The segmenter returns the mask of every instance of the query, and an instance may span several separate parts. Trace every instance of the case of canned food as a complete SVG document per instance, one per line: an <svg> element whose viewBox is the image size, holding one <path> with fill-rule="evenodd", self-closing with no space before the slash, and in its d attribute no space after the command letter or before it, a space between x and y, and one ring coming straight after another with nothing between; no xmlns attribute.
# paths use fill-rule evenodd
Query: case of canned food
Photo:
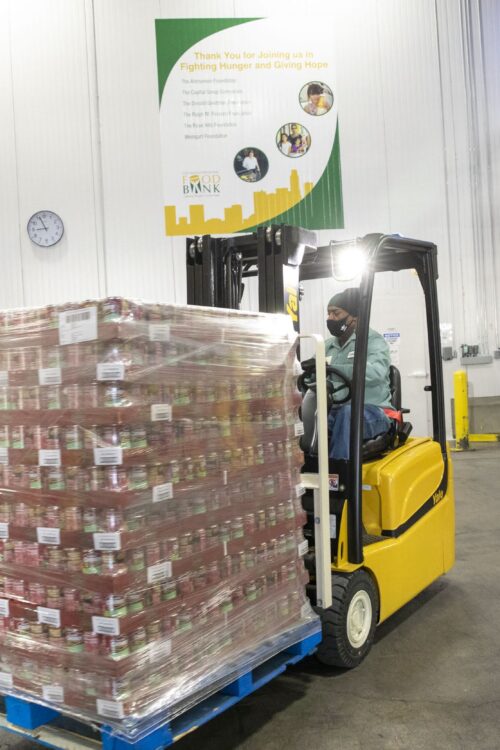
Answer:
<svg viewBox="0 0 500 750"><path fill-rule="evenodd" d="M188 702L205 696L220 682L221 664L258 664L260 643L271 643L314 617L303 592L307 577L302 558L308 548L302 534L304 519L301 503L298 397L295 381L295 337L286 316L143 303L115 298L54 307L0 312L0 690L29 695L84 719L107 722L132 735L161 708L173 714Z"/></svg>

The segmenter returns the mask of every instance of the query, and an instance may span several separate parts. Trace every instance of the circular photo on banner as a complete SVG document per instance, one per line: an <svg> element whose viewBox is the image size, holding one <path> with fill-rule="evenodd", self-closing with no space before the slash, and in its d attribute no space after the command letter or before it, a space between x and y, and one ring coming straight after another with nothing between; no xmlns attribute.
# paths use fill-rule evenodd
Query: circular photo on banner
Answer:
<svg viewBox="0 0 500 750"><path fill-rule="evenodd" d="M297 158L302 156L307 153L311 145L311 137L309 131L302 125L298 123L287 123L278 130L276 137L276 143L278 148L283 155L292 158Z"/></svg>
<svg viewBox="0 0 500 750"><path fill-rule="evenodd" d="M326 114L331 108L333 104L333 93L330 87L325 83L318 81L313 81L304 85L301 89L299 95L299 101L302 108L308 115L319 116Z"/></svg>
<svg viewBox="0 0 500 750"><path fill-rule="evenodd" d="M246 182L256 182L264 178L268 171L269 167L268 159L264 152L257 148L253 147L247 147L238 151L234 159L233 167L236 174L240 179Z"/></svg>

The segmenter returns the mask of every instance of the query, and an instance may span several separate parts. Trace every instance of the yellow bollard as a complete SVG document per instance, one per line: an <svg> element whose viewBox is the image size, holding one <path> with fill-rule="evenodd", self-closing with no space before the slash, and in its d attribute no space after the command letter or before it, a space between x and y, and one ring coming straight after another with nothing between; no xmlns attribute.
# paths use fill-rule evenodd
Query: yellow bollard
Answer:
<svg viewBox="0 0 500 750"><path fill-rule="evenodd" d="M454 373L454 396L455 418L455 435L456 439L455 446L456 451L464 450L469 448L469 424L468 401L468 380L466 370L459 370Z"/></svg>

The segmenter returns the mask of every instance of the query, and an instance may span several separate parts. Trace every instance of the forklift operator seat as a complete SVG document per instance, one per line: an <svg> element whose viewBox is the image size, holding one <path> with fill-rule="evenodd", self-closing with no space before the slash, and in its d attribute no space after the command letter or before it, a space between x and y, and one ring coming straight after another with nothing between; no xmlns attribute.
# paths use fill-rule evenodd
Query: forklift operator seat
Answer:
<svg viewBox="0 0 500 750"><path fill-rule="evenodd" d="M391 402L395 410L396 411L401 412L401 376L399 370L394 365L390 365L389 372L389 378L390 384ZM405 413L409 412L405 409Z"/></svg>
<svg viewBox="0 0 500 750"><path fill-rule="evenodd" d="M389 432L367 440L363 441L363 460L368 460L377 457L386 451L394 449L405 443L412 429L412 424L403 421L403 415L410 411L401 407L401 379L400 372L395 366L391 365L389 370L391 401L395 415L389 414L392 424ZM316 418L317 408L317 402L316 385L314 384L307 389L302 402L301 413L304 431L300 441L300 446L304 453L313 456L317 455L318 445L317 422ZM333 404L330 389L328 395L328 409ZM329 383L327 379L327 389L329 389Z"/></svg>

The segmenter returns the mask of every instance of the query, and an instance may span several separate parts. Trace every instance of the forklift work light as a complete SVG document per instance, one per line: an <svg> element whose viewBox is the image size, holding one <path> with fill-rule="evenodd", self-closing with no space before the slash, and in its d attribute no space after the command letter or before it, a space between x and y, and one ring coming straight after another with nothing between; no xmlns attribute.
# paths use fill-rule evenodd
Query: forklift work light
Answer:
<svg viewBox="0 0 500 750"><path fill-rule="evenodd" d="M367 260L365 251L354 244L352 244L340 249L332 250L332 275L337 281L344 282L351 281L362 274L366 266Z"/></svg>

